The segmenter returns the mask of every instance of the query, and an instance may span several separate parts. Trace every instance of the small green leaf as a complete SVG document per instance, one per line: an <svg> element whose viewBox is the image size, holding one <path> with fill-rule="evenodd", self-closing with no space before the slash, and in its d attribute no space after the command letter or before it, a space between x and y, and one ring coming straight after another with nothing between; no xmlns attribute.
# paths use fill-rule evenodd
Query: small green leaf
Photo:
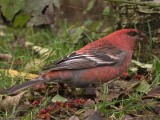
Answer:
<svg viewBox="0 0 160 120"><path fill-rule="evenodd" d="M51 101L54 102L58 102L56 101L60 102L64 102L69 101L67 99L63 97L58 94L54 96Z"/></svg>
<svg viewBox="0 0 160 120"><path fill-rule="evenodd" d="M150 86L146 80L144 80L146 79L142 80L136 90L138 92L146 93L150 91Z"/></svg>
<svg viewBox="0 0 160 120"><path fill-rule="evenodd" d="M159 75L160 71L160 60L156 59L155 61L154 59L154 68L157 74L158 73Z"/></svg>
<svg viewBox="0 0 160 120"><path fill-rule="evenodd" d="M6 18L6 19L11 21L17 12L19 12L22 8L24 4L24 0L2 0L1 3L1 10L3 14Z"/></svg>
<svg viewBox="0 0 160 120"><path fill-rule="evenodd" d="M96 0L90 0L86 9L86 11L90 11L94 6L94 2L95 4Z"/></svg>
<svg viewBox="0 0 160 120"><path fill-rule="evenodd" d="M110 14L110 9L107 5L107 7L105 7L103 11L103 15L107 15L106 16Z"/></svg>
<svg viewBox="0 0 160 120"><path fill-rule="evenodd" d="M27 13L22 12L16 16L14 20L14 27L24 27L28 21L30 17Z"/></svg>

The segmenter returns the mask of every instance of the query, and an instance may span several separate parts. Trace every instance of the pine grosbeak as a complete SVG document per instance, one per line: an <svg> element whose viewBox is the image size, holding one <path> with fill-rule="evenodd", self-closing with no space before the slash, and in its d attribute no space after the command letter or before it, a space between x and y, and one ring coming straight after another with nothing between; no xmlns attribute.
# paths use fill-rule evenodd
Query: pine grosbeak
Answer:
<svg viewBox="0 0 160 120"><path fill-rule="evenodd" d="M105 83L119 76L124 72L126 71L131 61L131 58L137 41L146 39L146 36L141 32L135 29L123 29L118 31L117 31L105 37L91 43L78 50L77 51L72 53L55 64L55 66L48 70L46 73L39 75L39 77L29 81L25 82L20 85L14 86L3 91L3 92L11 94L23 89L39 84L46 82L53 82L64 83L72 86L79 87L86 87L92 84L100 84Z"/></svg>

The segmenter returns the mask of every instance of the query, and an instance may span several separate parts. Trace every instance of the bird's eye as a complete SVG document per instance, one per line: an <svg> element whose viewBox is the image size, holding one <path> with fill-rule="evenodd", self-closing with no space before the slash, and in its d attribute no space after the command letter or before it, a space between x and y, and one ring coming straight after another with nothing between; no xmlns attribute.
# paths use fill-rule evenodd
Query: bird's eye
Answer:
<svg viewBox="0 0 160 120"><path fill-rule="evenodd" d="M131 36L137 36L139 34L137 32L133 31L131 32L129 32L128 35Z"/></svg>

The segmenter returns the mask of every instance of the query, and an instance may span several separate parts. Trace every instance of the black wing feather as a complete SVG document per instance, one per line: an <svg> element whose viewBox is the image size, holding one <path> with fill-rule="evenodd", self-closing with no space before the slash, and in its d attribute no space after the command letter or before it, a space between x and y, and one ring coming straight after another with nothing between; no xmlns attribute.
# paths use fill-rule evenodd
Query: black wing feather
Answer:
<svg viewBox="0 0 160 120"><path fill-rule="evenodd" d="M128 53L119 49L115 46L112 45L114 44L106 44L106 45L87 48L83 53L83 54L78 53L74 52L55 63L48 66L47 65L47 69L52 70L71 70L82 69L86 69L95 67L104 66L109 66L113 65L117 66L121 65L124 60L126 57Z"/></svg>

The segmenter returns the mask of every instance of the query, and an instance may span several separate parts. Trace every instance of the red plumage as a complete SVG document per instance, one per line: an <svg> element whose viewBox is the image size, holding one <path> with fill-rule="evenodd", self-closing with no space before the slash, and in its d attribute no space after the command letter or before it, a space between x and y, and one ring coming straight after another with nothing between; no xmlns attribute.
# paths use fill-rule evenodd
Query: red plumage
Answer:
<svg viewBox="0 0 160 120"><path fill-rule="evenodd" d="M101 84L113 79L117 77L127 70L128 66L129 66L134 49L135 45L137 41L141 40L141 38L147 38L144 34L139 31L135 29L124 29L117 31L105 37L91 43L64 58L55 64L55 66L51 68L45 73L39 76L39 77L21 84L21 85L14 86L5 90L4 92L11 94L28 87L38 84L51 81L54 82L66 83L66 84L78 87L86 87L90 85L91 84Z"/></svg>

